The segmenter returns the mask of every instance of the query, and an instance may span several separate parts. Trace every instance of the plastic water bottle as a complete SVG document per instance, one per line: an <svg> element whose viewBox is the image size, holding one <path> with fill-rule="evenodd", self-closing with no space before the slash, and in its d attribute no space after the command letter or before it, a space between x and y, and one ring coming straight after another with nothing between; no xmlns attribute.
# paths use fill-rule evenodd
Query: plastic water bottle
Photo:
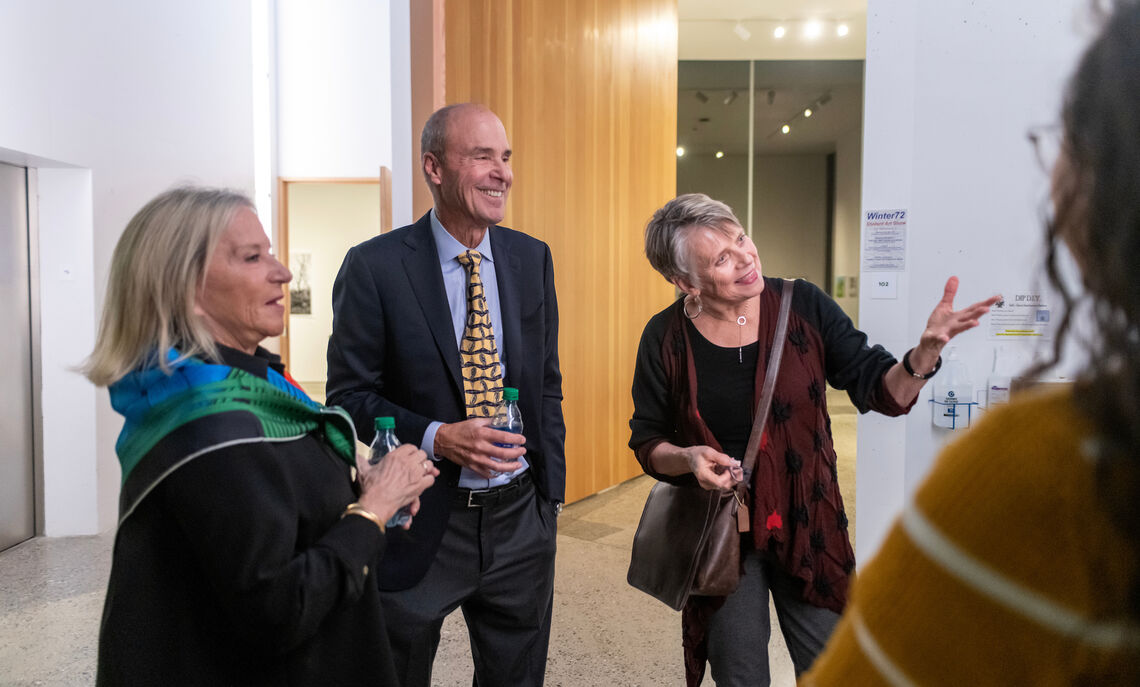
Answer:
<svg viewBox="0 0 1140 687"><path fill-rule="evenodd" d="M969 426L969 411L958 407L959 404L967 404L973 402L973 386L969 372L964 362L959 358L956 350L951 348L940 374L936 376L932 391L933 395L933 424L938 427L953 429L961 429Z"/></svg>
<svg viewBox="0 0 1140 687"><path fill-rule="evenodd" d="M501 402L497 408L490 426L494 429L518 434L522 434L524 427L521 412L518 406L518 388L504 387ZM508 444L496 443L497 447L514 448L517 444ZM492 476L499 476L505 473L492 470Z"/></svg>
<svg viewBox="0 0 1140 687"><path fill-rule="evenodd" d="M393 417L375 417L374 424L376 432L370 447L369 463L373 465L379 464L385 456L400 445L395 433L395 423ZM405 505L398 510L386 524L387 528L401 527L411 519L410 505Z"/></svg>

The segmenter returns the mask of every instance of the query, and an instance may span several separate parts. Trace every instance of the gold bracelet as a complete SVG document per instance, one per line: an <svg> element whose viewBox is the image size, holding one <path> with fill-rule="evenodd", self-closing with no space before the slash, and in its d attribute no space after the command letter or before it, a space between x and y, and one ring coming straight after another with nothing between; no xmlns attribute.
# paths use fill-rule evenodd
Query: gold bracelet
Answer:
<svg viewBox="0 0 1140 687"><path fill-rule="evenodd" d="M365 518L376 524L382 533L386 533L386 528L384 524L377 515L366 509L357 501L348 505L341 516L342 520L345 516L352 515L357 515Z"/></svg>

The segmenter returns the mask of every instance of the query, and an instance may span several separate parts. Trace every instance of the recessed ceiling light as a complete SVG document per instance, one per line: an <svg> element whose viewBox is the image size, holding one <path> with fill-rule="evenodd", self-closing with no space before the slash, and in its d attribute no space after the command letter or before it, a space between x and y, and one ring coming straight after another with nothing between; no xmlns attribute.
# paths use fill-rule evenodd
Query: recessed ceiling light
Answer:
<svg viewBox="0 0 1140 687"><path fill-rule="evenodd" d="M777 26L774 30L773 34L774 38L779 39L783 38L786 33L786 30L784 26Z"/></svg>
<svg viewBox="0 0 1140 687"><path fill-rule="evenodd" d="M811 109L810 108L806 108L803 113L805 118L809 118L811 117L813 113Z"/></svg>
<svg viewBox="0 0 1140 687"><path fill-rule="evenodd" d="M784 134L788 134L790 131L790 127L788 124L784 124L781 128L781 132Z"/></svg>
<svg viewBox="0 0 1140 687"><path fill-rule="evenodd" d="M676 149L676 153L677 157L683 157L685 154L685 148L682 146L678 146Z"/></svg>
<svg viewBox="0 0 1140 687"><path fill-rule="evenodd" d="M821 36L822 32L822 25L817 21L812 20L807 23L804 28L804 37L808 39L815 39Z"/></svg>
<svg viewBox="0 0 1140 687"><path fill-rule="evenodd" d="M849 32L849 28L847 24L842 23L837 26L836 32L839 37L847 36Z"/></svg>
<svg viewBox="0 0 1140 687"><path fill-rule="evenodd" d="M724 152L722 151L717 151L714 156L718 159L720 159L724 157Z"/></svg>

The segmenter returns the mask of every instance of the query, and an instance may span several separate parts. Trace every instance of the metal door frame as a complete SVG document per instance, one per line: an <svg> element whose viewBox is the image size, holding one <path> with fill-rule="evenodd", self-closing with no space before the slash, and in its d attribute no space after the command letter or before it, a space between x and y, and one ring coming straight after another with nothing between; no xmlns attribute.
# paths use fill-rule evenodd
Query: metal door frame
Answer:
<svg viewBox="0 0 1140 687"><path fill-rule="evenodd" d="M31 392L33 420L32 437L33 448L34 520L34 532L37 537L44 535L45 524L44 501L43 413L42 402L42 381L40 279L39 260L40 254L38 217L39 213L39 197L37 168L26 165L26 176L28 231L29 290L31 366L32 387Z"/></svg>

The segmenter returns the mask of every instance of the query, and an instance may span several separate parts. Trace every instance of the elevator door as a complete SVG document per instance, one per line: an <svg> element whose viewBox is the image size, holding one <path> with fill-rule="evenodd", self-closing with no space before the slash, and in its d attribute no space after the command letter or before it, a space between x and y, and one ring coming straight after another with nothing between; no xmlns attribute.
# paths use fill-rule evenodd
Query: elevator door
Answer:
<svg viewBox="0 0 1140 687"><path fill-rule="evenodd" d="M5 331L0 336L0 358L7 371L0 380L0 551L35 535L35 492L33 466L32 383L27 191L26 172L24 168L0 164L0 319Z"/></svg>

